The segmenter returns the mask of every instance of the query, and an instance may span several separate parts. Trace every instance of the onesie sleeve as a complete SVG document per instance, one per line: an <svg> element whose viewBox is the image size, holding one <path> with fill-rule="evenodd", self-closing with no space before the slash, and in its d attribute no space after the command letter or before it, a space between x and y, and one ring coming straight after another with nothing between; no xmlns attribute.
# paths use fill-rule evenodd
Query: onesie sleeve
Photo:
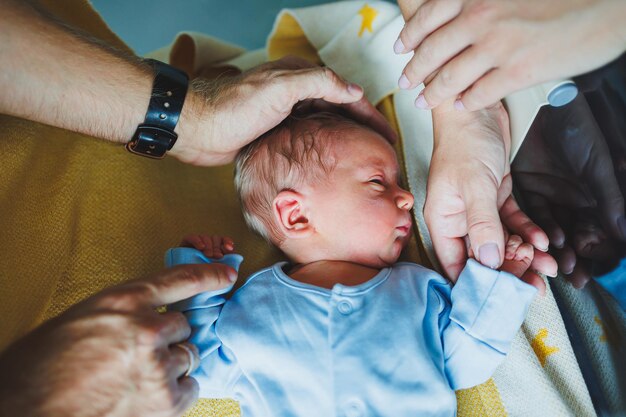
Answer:
<svg viewBox="0 0 626 417"><path fill-rule="evenodd" d="M226 301L225 296L232 288L234 284L229 287L214 291L205 292L173 304L167 308L171 311L180 311L186 316L192 331L188 341L198 347L201 363L197 370L190 375L197 380L200 388L200 397L211 398L230 397L233 393L233 388L241 374L241 372L234 355L221 341L216 329L216 325L223 307ZM193 264L219 262L223 261L208 259L198 250L187 248L175 248L167 251L165 259L166 266L170 267L183 264Z"/></svg>
<svg viewBox="0 0 626 417"><path fill-rule="evenodd" d="M451 386L454 390L467 388L480 384L489 379L506 355L513 339L524 321L528 309L536 293L536 288L526 283L509 273L490 269L471 259L467 263L450 295L451 307L443 309L440 318L440 328L444 352L445 371Z"/></svg>

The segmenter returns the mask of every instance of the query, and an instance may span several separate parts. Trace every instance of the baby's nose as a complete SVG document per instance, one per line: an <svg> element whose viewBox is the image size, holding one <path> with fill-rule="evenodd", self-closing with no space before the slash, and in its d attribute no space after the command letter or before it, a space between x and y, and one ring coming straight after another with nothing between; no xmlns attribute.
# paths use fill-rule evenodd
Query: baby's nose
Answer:
<svg viewBox="0 0 626 417"><path fill-rule="evenodd" d="M411 210L414 204L414 198L412 194L408 191L403 189L400 189L397 197L396 198L396 203L399 208L407 210Z"/></svg>

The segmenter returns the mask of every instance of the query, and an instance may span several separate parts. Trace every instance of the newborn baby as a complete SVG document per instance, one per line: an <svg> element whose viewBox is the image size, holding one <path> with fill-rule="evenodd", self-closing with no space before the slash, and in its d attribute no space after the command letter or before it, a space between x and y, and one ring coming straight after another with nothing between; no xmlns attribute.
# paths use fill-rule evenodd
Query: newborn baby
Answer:
<svg viewBox="0 0 626 417"><path fill-rule="evenodd" d="M503 359L537 290L512 274L522 277L531 264L534 249L515 235L509 238L502 272L489 269L470 259L454 287L440 275L419 265L397 261L412 232L413 196L399 185L399 166L393 148L383 137L361 124L335 114L319 113L301 118L292 117L242 150L237 159L235 179L247 224L283 252L290 262L281 262L255 273L227 301L223 295L227 290L200 295L172 306L186 314L194 332L189 340L199 348L201 364L192 375L199 382L201 398L232 397L240 402L242 416L453 416L456 412L455 390L486 382ZM168 251L166 264L209 262L233 256L234 242L228 237L193 235L185 238L182 245L197 249L179 248Z"/></svg>

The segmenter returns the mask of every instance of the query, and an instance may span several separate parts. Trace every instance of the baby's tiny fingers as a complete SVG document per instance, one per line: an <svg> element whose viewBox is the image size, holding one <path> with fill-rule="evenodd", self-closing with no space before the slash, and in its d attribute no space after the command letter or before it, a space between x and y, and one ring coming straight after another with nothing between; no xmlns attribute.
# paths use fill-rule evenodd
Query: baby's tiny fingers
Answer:
<svg viewBox="0 0 626 417"><path fill-rule="evenodd" d="M222 237L218 235L214 235L210 238L212 242L212 257L214 258L218 258L218 259L223 257L222 246Z"/></svg>
<svg viewBox="0 0 626 417"><path fill-rule="evenodd" d="M506 244L505 249L505 259L510 260L514 259L519 260L518 255L520 248L524 243L522 239L519 235L509 235L508 237L505 231Z"/></svg>
<svg viewBox="0 0 626 417"><path fill-rule="evenodd" d="M192 247L199 250L203 250L205 248L205 244L203 241L201 236L193 234L194 235L188 235L184 237L183 238L180 244L180 246L185 247Z"/></svg>
<svg viewBox="0 0 626 417"><path fill-rule="evenodd" d="M212 241L210 237L202 234L201 238L204 246L203 248L203 252L207 257L211 257L213 252L213 245Z"/></svg>
<svg viewBox="0 0 626 417"><path fill-rule="evenodd" d="M223 240L222 248L225 254L226 253L230 253L234 251L234 247L235 245L233 239L229 237L224 237Z"/></svg>

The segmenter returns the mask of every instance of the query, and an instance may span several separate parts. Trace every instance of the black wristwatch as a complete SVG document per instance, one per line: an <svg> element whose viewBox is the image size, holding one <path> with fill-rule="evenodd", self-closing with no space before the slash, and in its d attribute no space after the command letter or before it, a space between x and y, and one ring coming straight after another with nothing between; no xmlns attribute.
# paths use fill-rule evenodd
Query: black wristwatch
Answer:
<svg viewBox="0 0 626 417"><path fill-rule="evenodd" d="M131 140L126 146L127 150L135 154L157 159L162 159L175 143L178 137L174 130L182 110L188 87L188 78L185 72L159 61L149 59L145 60L155 69L156 74L153 85L151 97L144 123L138 125L137 129Z"/></svg>

